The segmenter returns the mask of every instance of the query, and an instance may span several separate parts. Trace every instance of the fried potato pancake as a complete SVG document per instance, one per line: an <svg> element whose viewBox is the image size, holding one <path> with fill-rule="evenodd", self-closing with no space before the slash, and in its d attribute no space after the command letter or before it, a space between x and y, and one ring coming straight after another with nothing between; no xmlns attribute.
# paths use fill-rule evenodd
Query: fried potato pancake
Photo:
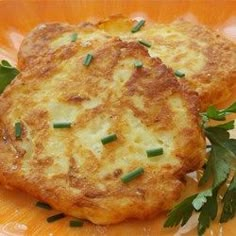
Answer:
<svg viewBox="0 0 236 236"><path fill-rule="evenodd" d="M54 28L57 37L43 35L41 47L42 54L36 58L33 51L39 49L30 46L27 55L20 63L22 70L19 75L0 97L0 180L2 184L11 186L27 192L58 210L75 217L87 219L96 224L108 224L120 222L128 218L145 219L171 208L180 195L183 188L184 175L202 166L205 155L205 141L199 123L199 102L197 94L189 91L177 81L171 69L167 68L159 59L150 57L147 50L137 42L124 42L118 39L105 39L106 43L95 48L93 43L81 44L81 40L64 44L62 48L47 52L51 45L57 46L66 29L60 33L53 27L45 26L44 30L49 27L51 35ZM124 176L138 168L143 168L144 173L126 184L121 180ZM147 149L163 148L163 155L147 157ZM100 139L116 133L117 140L103 145ZM94 56L88 67L84 65L84 51ZM55 128L54 124L59 122L70 122L72 127L62 128ZM16 138L15 122L20 123L22 134ZM134 65L138 61L143 63L138 68Z"/></svg>
<svg viewBox="0 0 236 236"><path fill-rule="evenodd" d="M227 39L218 33L204 26L195 24L182 20L178 20L170 24L163 24L146 22L144 26L136 33L131 32L132 27L138 22L119 16L113 16L108 19L103 21L98 24L98 28L111 35L118 36L124 40L144 40L150 43L152 47L148 47L149 53L152 57L159 57L167 66L185 73L185 78L180 78L180 82L189 86L199 94L201 99L201 109L204 110L211 105L218 105L219 103L227 101L232 94L232 87L236 85L236 44Z"/></svg>
<svg viewBox="0 0 236 236"><path fill-rule="evenodd" d="M59 60L63 60L71 56L69 55L74 52L76 46L77 50L77 54L83 55L93 49L97 48L111 38L111 36L99 29L94 25L90 23L85 22L78 25L72 25L64 23L59 23L43 24L38 26L28 34L23 41L20 47L18 54L18 67L21 71L25 69L32 70L38 63L42 64L43 61L46 66L55 57ZM45 70L43 66L41 66L43 71ZM74 40L77 43L73 43Z"/></svg>

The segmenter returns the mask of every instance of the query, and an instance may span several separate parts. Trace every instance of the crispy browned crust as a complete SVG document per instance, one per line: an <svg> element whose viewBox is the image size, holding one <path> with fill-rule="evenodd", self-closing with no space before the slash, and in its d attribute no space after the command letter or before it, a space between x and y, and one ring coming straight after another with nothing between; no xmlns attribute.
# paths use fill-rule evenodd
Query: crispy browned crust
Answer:
<svg viewBox="0 0 236 236"><path fill-rule="evenodd" d="M203 53L207 59L207 63L205 65L202 70L188 78L187 77L187 82L190 86L192 88L199 93L201 101L202 110L204 110L210 105L216 105L223 102L226 102L232 95L233 88L236 84L236 44L227 39L221 34L201 25L194 25L188 22L182 21L178 21L174 23L180 31L187 34L191 38L199 40L201 42L206 42L207 46L203 48L199 47L197 50ZM193 43L193 48L195 46Z"/></svg>
<svg viewBox="0 0 236 236"><path fill-rule="evenodd" d="M57 23L43 24L38 26L29 33L25 38L22 43L19 50L18 55L18 67L21 71L25 69L33 69L38 63L42 63L43 59L45 64L48 64L55 56L59 59L66 59L63 57L71 57L70 53L75 52L75 51L84 54L88 51L98 47L111 38L111 36L103 32L98 30L97 27L89 23L85 22L78 25L70 25L66 23ZM50 47L50 43L59 38L64 34L68 34L68 42L70 42L69 35L78 32L79 37L76 43L70 43L65 47L63 46L54 48ZM81 38L87 39L88 38L87 42L86 47L82 44ZM95 32L98 38L95 37L91 39L88 37ZM77 46L77 50L73 49Z"/></svg>
<svg viewBox="0 0 236 236"><path fill-rule="evenodd" d="M195 91L200 95L201 105L201 111L206 110L209 105L217 105L228 100L232 93L236 78L236 48L235 44L218 33L202 25L197 25L181 20L176 21L170 24L154 24L147 22L140 32L133 34L129 31L136 22L121 15L114 15L105 20L101 21L96 25L88 23L83 23L78 26L58 23L43 25L32 31L28 37L24 40L20 49L18 57L18 65L21 70L25 68L33 68L38 62L42 63L42 59L46 57L45 64L48 64L52 57L56 55L62 57L70 52L74 44L69 47L61 47L54 49L49 47L49 42L53 41L64 33L69 33L78 32L82 37L95 32L100 37L88 41L91 43L87 48L81 47L80 50L82 53L98 47L107 41L111 36L119 37L124 40L132 40L143 39L152 42L153 45L159 45L158 47L167 49L167 53L159 56L167 65L175 69L184 70L199 61L204 60L203 65L199 68L193 68L190 74L186 73L186 78L179 81ZM199 56L199 59L194 58L188 62L183 67L182 59L188 58L190 51L195 53L196 57ZM164 32L173 31L181 38L169 37L163 34L163 28ZM184 50L179 51L179 46L183 46ZM153 52L153 46L148 51Z"/></svg>
<svg viewBox="0 0 236 236"><path fill-rule="evenodd" d="M133 34L129 31L136 22L129 19L121 15L109 17L109 18L98 23L98 28L114 36L121 36L122 39L128 40L143 39L152 42L152 47L148 49L150 53L155 50L153 46L158 45L158 48L167 50L166 54L161 54L160 59L167 65L175 69L184 70L200 60L206 60L200 68L194 68L190 75L186 72L186 79L180 80L181 84L183 82L200 95L201 103L201 110L205 110L209 105L217 105L228 100L232 94L233 88L236 84L236 44L227 39L218 32L216 32L202 25L198 25L182 20L178 20L170 24L158 24L147 22L143 28L137 33ZM196 57L189 60L184 67L181 60L188 57L191 52L190 51L194 52ZM180 48L185 48L184 50L180 50Z"/></svg>
<svg viewBox="0 0 236 236"><path fill-rule="evenodd" d="M183 186L182 180L186 173L198 168L202 165L205 153L205 142L199 124L199 102L196 93L190 92L178 83L172 72L158 59L151 58L145 48L134 42L127 43L116 39L108 41L97 49L91 48L94 59L88 67L83 66L84 55L79 42L68 44L52 53L47 52L48 45L53 36L47 36L47 32L51 35L58 35L61 31L50 25L38 30L43 36L42 42L35 36L38 47L29 46L20 52L19 62L22 72L0 97L0 181L5 185L9 185L27 192L41 200L47 202L55 208L68 214L81 218L85 218L97 224L105 224L116 223L129 218L145 219L170 208L179 197ZM107 124L111 125L105 133L117 133L118 140L102 148L100 153L94 152L86 141L94 138ZM148 144L143 137L143 133L136 137L139 129L164 147L164 155L153 160L146 157L145 149ZM52 124L60 108L74 122L71 129L57 130L52 128ZM141 165L144 169L144 174L127 184L122 183L119 177ZM16 140L14 132L14 123L19 120L22 122L23 128L22 140ZM127 68L131 73L125 81L116 74ZM143 61L143 67L138 69L133 66L133 61L137 59ZM85 105L95 100L99 99L98 105L94 107ZM38 52L40 47L42 54L38 57L33 56ZM58 108L52 108L51 103L57 104ZM28 40L26 37L23 48ZM37 35L37 29L32 33ZM89 51L85 47L84 52Z"/></svg>

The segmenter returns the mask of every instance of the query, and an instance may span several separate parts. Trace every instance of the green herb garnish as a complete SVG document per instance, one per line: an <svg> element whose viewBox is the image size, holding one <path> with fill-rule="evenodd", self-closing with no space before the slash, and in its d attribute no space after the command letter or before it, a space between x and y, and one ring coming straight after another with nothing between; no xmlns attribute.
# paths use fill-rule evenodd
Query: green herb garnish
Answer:
<svg viewBox="0 0 236 236"><path fill-rule="evenodd" d="M217 125L214 127L222 128L226 130L230 130L234 129L234 120L233 120L231 121L230 121L226 123L218 125Z"/></svg>
<svg viewBox="0 0 236 236"><path fill-rule="evenodd" d="M143 45L149 48L150 46L151 48L151 44L148 42L143 40L139 40L138 42Z"/></svg>
<svg viewBox="0 0 236 236"><path fill-rule="evenodd" d="M224 120L226 115L236 111L236 103L235 103L225 109L219 110L214 107L208 108L207 112L201 113L203 120L203 127L205 135L211 144L208 159L204 169L203 174L199 182L199 186L206 184L211 178L212 184L210 188L197 194L192 195L184 200L172 209L163 227L172 227L181 224L181 226L185 225L194 211L199 212L198 225L198 235L203 235L205 231L210 225L211 221L216 218L218 211L218 205L219 191L222 191L222 187L229 179L230 173L234 174L233 175L231 182L224 194L223 201L223 209L220 215L220 223L226 222L234 217L236 212L236 179L235 175L236 165L236 139L231 139L228 130L234 129L234 120L220 125L212 126L208 126L207 123L210 119L219 120Z"/></svg>
<svg viewBox="0 0 236 236"><path fill-rule="evenodd" d="M63 218L65 218L65 214L64 213L61 213L54 215L47 218L47 222L50 223L54 222Z"/></svg>
<svg viewBox="0 0 236 236"><path fill-rule="evenodd" d="M134 66L137 68L141 68L143 65L143 63L141 61L137 60L134 62Z"/></svg>
<svg viewBox="0 0 236 236"><path fill-rule="evenodd" d="M85 58L84 57L83 65L88 66L89 66L89 65L91 62L93 58L93 55L91 54L87 54Z"/></svg>
<svg viewBox="0 0 236 236"><path fill-rule="evenodd" d="M16 122L15 125L15 135L16 139L21 139L22 131L22 129L21 122Z"/></svg>
<svg viewBox="0 0 236 236"><path fill-rule="evenodd" d="M220 223L222 223L226 222L231 219L235 216L236 208L236 177L234 177L231 182L224 196L223 201L224 204L220 220Z"/></svg>
<svg viewBox="0 0 236 236"><path fill-rule="evenodd" d="M155 148L157 149L152 149L146 150L147 156L148 157L153 157L158 156L163 154L163 148Z"/></svg>
<svg viewBox="0 0 236 236"><path fill-rule="evenodd" d="M182 72L178 70L177 70L174 72L175 76L176 76L181 78L185 76L185 73Z"/></svg>
<svg viewBox="0 0 236 236"><path fill-rule="evenodd" d="M71 128L71 122L64 122L60 123L55 123L53 124L53 128Z"/></svg>
<svg viewBox="0 0 236 236"><path fill-rule="evenodd" d="M101 139L102 144L104 145L114 141L117 140L117 135L116 134L112 134L110 135L105 137Z"/></svg>
<svg viewBox="0 0 236 236"><path fill-rule="evenodd" d="M200 114L202 116L203 120L205 123L210 119L214 120L221 121L226 119L226 115L228 115L232 113L236 113L236 102L233 103L233 104L228 107L224 109L218 109L214 106L210 106L207 110L207 111Z"/></svg>
<svg viewBox="0 0 236 236"><path fill-rule="evenodd" d="M49 204L42 202L38 201L36 204L37 207L49 210L53 209L52 208Z"/></svg>
<svg viewBox="0 0 236 236"><path fill-rule="evenodd" d="M164 227L172 227L181 224L181 226L185 225L191 216L194 209L192 203L195 198L198 195L196 194L194 195L189 197L184 200L173 208L171 212L168 215L168 217L164 224Z"/></svg>
<svg viewBox="0 0 236 236"><path fill-rule="evenodd" d="M131 172L128 173L121 177L121 181L124 183L127 183L138 177L144 173L144 169L141 167L140 167L136 169Z"/></svg>
<svg viewBox="0 0 236 236"><path fill-rule="evenodd" d="M76 42L76 41L78 37L78 33L73 33L71 36L71 42Z"/></svg>
<svg viewBox="0 0 236 236"><path fill-rule="evenodd" d="M145 20L140 20L131 30L132 33L138 32L141 28L142 27L144 26L145 22Z"/></svg>
<svg viewBox="0 0 236 236"><path fill-rule="evenodd" d="M82 227L84 223L82 220L77 219L75 220L71 220L69 223L70 227Z"/></svg>
<svg viewBox="0 0 236 236"><path fill-rule="evenodd" d="M1 63L2 65L8 67L12 67L10 63L8 61L4 60L2 60Z"/></svg>
<svg viewBox="0 0 236 236"><path fill-rule="evenodd" d="M0 94L2 93L7 86L7 85L11 83L11 82L19 73L19 72L16 68L12 67L10 63L5 60L2 60L0 64Z"/></svg>

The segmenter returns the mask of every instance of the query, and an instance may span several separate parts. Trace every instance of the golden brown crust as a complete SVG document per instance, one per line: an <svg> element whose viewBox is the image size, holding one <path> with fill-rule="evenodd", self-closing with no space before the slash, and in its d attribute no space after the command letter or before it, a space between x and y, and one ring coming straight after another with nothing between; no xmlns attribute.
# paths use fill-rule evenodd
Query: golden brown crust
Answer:
<svg viewBox="0 0 236 236"><path fill-rule="evenodd" d="M55 56L59 59L63 60L67 57L71 57L70 53L76 52L80 52L85 54L87 51L92 50L112 37L107 34L98 30L97 27L89 23L86 22L79 25L72 25L59 23L55 23L43 24L38 26L30 32L27 36L23 41L19 50L18 57L18 67L21 71L27 68L32 70L38 64L44 62L46 67ZM73 33L78 33L78 38L76 43L71 43L71 38ZM58 40L58 42L54 45L50 44ZM61 37L61 43L59 42ZM76 46L77 50L74 49Z"/></svg>
<svg viewBox="0 0 236 236"><path fill-rule="evenodd" d="M74 45L67 44L62 47L65 53L61 58L60 49L54 51L53 56L46 53L37 58L25 56L22 64L22 72L18 77L5 91L0 98L0 179L3 184L8 185L21 189L50 204L56 209L77 217L88 219L97 224L105 224L116 223L129 218L145 219L170 208L179 197L183 186L182 179L187 172L197 169L202 165L205 153L205 142L199 125L198 110L199 112L198 96L180 85L174 76L172 70L167 68L159 59L151 58L145 48L134 42L127 43L114 38L96 49L92 49L93 59L88 68L83 65L84 55L80 49L80 40ZM144 174L138 178L125 185L119 177L140 166L144 168ZM147 158L145 150L157 147L163 147L164 155L152 159ZM102 146L100 138L115 132L119 138L115 142ZM23 129L22 140L16 140L14 132L14 125L15 121L21 121ZM58 121L72 121L72 127L68 129L53 129L52 124ZM140 60L143 64L143 68L134 68L134 60ZM34 65L33 69L29 64L28 60ZM46 49L49 42L45 44Z"/></svg>
<svg viewBox="0 0 236 236"><path fill-rule="evenodd" d="M188 35L189 38L196 39L200 42L205 42L207 45L203 47L196 46L196 50L203 53L207 59L205 64L201 71L195 73L189 78L187 78L187 82L190 86L192 88L199 93L202 105L202 110L207 108L210 105L216 105L220 103L228 100L232 94L232 89L236 84L236 45L232 42L220 34L204 26L191 24L191 23L180 20L175 22L174 25L182 32ZM194 47L195 45L191 46Z"/></svg>
<svg viewBox="0 0 236 236"><path fill-rule="evenodd" d="M21 70L25 68L32 69L40 62L44 61L44 65L41 73L46 73L48 68L49 61L55 56L62 59L74 51L72 47L77 47L77 50L83 54L98 47L107 41L111 36L120 38L127 41L140 39L152 42L152 47L148 49L151 56L158 57L167 65L171 67L175 70L180 70L184 71L186 75L185 79L179 81L199 93L201 100L201 110L205 110L209 105L217 105L227 100L232 95L233 87L235 86L236 74L236 48L235 44L218 33L211 30L201 25L197 25L181 20L176 21L170 24L154 24L147 22L140 32L133 34L129 30L137 23L121 15L114 15L105 20L101 21L96 26L89 23L83 23L79 26L58 23L42 25L34 30L26 37L21 46L18 58L19 60L18 65ZM70 35L75 32L82 36L78 38L78 43L65 47L61 44L51 47L50 42L57 40L62 35L68 35L67 41L70 41ZM92 33L97 37L87 37Z"/></svg>
<svg viewBox="0 0 236 236"><path fill-rule="evenodd" d="M181 70L185 72L187 78L179 81L182 82L198 93L201 99L201 110L205 110L210 105L216 105L228 100L231 95L236 82L236 45L219 33L201 25L196 25L182 20L178 20L170 24L153 24L147 21L144 27L138 32L133 34L129 31L136 22L119 15L113 16L105 20L98 23L98 28L114 36L119 36L124 40L131 40L140 39L148 41L153 44L149 49L150 56L157 56L167 65L171 67L175 70Z"/></svg>

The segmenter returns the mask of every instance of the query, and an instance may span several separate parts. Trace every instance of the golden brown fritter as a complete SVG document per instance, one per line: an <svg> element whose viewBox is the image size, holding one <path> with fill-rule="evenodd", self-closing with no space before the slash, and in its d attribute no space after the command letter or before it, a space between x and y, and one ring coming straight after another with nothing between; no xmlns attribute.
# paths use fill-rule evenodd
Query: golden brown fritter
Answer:
<svg viewBox="0 0 236 236"><path fill-rule="evenodd" d="M71 56L74 51L83 55L93 49L98 47L111 38L111 36L98 29L94 25L85 22L78 25L71 25L64 23L57 23L43 24L38 26L30 32L27 36L23 41L18 54L18 67L20 70L29 69L33 69L38 63L42 64L43 61L46 64L57 57L59 61ZM76 43L72 41L75 33L76 35ZM45 70L43 66L42 65L42 70Z"/></svg>
<svg viewBox="0 0 236 236"><path fill-rule="evenodd" d="M98 28L111 35L120 37L121 39L131 41L144 40L149 42L152 46L148 49L151 57L159 57L163 62L174 70L178 70L185 73L185 77L180 79L180 82L183 83L199 93L201 100L201 109L204 110L210 105L215 105L227 101L232 94L232 87L236 85L236 44L227 39L218 33L204 26L195 24L182 20L178 20L170 24L163 24L146 22L139 32L132 33L131 29L137 22L121 16L113 16L106 20L99 23Z"/></svg>
<svg viewBox="0 0 236 236"><path fill-rule="evenodd" d="M61 56L61 49L51 56L42 47L42 52L46 52L36 63L31 57L27 57L21 63L23 69L20 75L4 92L0 98L0 181L4 184L24 190L37 198L50 204L56 209L76 217L87 219L97 224L107 224L116 223L129 218L145 219L171 208L180 195L183 187L183 178L186 173L199 168L202 165L205 153L205 142L199 125L198 108L198 97L194 92L190 92L180 85L174 76L172 70L167 68L159 59L151 58L145 48L135 42L123 42L115 38L97 49L89 48L93 58L88 66L83 65L84 57L81 53L80 40L66 44L63 49L66 53ZM141 166L145 173L128 183L122 183L121 177ZM163 155L148 158L145 150L163 148ZM116 134L118 139L103 146L101 139L111 134ZM15 137L15 131L14 124L19 121L23 130L20 139ZM71 122L71 128L54 128L53 124L59 122ZM134 63L138 60L142 62L143 67L135 67ZM34 64L34 68L29 65L29 60ZM49 40L45 43L55 43Z"/></svg>
<svg viewBox="0 0 236 236"><path fill-rule="evenodd" d="M57 23L42 25L34 30L26 38L23 42L18 57L19 62L18 65L21 70L27 67L32 70L35 64L44 62L46 64L56 56L62 58L67 56L73 51L72 48L76 46L81 55L94 49L105 43L112 37L119 37L123 40L128 41L134 41L143 40L149 42L152 46L148 48L150 56L160 58L166 65L185 74L185 77L179 78L180 82L197 92L200 96L202 111L211 105L217 105L228 100L231 95L236 83L236 45L218 33L203 26L194 24L181 20L176 21L170 24L161 24L146 22L144 26L141 30L135 33L131 33L131 29L137 22L121 16L113 16L105 20L100 22L96 25L89 23L83 23L78 26ZM78 33L78 44L71 44L71 37L74 32Z"/></svg>

